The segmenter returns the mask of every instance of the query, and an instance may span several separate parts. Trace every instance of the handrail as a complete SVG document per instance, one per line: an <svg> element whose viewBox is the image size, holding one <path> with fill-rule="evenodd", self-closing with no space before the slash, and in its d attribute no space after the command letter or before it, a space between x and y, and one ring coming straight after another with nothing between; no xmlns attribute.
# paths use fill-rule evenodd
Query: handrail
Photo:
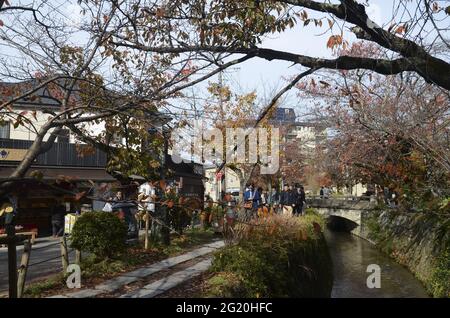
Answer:
<svg viewBox="0 0 450 318"><path fill-rule="evenodd" d="M347 201L369 201L374 198L376 197L372 196L336 196L338 197L330 196L322 196L318 195L308 196L307 194L306 199L309 200L307 199L314 200L328 200Z"/></svg>

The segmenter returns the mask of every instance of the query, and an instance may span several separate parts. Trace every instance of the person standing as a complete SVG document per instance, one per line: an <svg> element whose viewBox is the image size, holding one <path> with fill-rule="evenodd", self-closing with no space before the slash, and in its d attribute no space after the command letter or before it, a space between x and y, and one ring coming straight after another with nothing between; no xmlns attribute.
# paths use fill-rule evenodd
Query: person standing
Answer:
<svg viewBox="0 0 450 318"><path fill-rule="evenodd" d="M145 248L148 249L149 243L149 233L148 233L150 225L150 216L155 213L155 207L154 198L156 193L155 188L150 182L146 182L139 186L138 193L139 191L138 198L138 209L140 218L139 219L139 224L138 228L141 229L142 225L141 221L144 220L144 227L145 231L144 238L145 236L144 242Z"/></svg>
<svg viewBox="0 0 450 318"><path fill-rule="evenodd" d="M325 198L324 197L324 188L325 187L321 186L319 194L321 199Z"/></svg>
<svg viewBox="0 0 450 318"><path fill-rule="evenodd" d="M323 191L323 195L325 199L328 199L329 198L331 193L331 189L327 186L325 187L324 187Z"/></svg>
<svg viewBox="0 0 450 318"><path fill-rule="evenodd" d="M56 238L64 235L64 221L66 213L66 209L65 205L62 204L62 202L57 202L53 209L51 217L52 228L52 232L53 238Z"/></svg>
<svg viewBox="0 0 450 318"><path fill-rule="evenodd" d="M297 182L295 185L295 189L291 190L293 191L293 201L294 205L293 214L295 216L300 216L302 211L303 203L301 195L301 191L300 186Z"/></svg>
<svg viewBox="0 0 450 318"><path fill-rule="evenodd" d="M260 199L258 191L253 188L253 185L249 184L247 187L247 189L244 194L244 206L246 213L246 217L248 218L253 217L254 213L257 211Z"/></svg>
<svg viewBox="0 0 450 318"><path fill-rule="evenodd" d="M260 195L260 199L258 211L258 216L263 217L268 217L269 213L268 202L268 194L266 191L265 192L261 186L260 188L259 186L258 191Z"/></svg>
<svg viewBox="0 0 450 318"><path fill-rule="evenodd" d="M276 188L272 188L270 192L269 191L267 195L268 199L267 201L269 210L271 214L273 214L275 213L278 202L278 193Z"/></svg>
<svg viewBox="0 0 450 318"><path fill-rule="evenodd" d="M155 211L155 207L154 198L156 194L156 190L154 186L149 182L146 182L139 186L139 193L138 197L139 203L138 208L139 206L139 211L148 211L152 213L156 212Z"/></svg>
<svg viewBox="0 0 450 318"><path fill-rule="evenodd" d="M300 200L301 204L300 213L302 215L304 215L304 212L306 204L306 194L303 186L300 186Z"/></svg>
<svg viewBox="0 0 450 318"><path fill-rule="evenodd" d="M299 194L298 193L296 189L291 185L290 187L289 185L289 204L291 207L291 215L294 216L295 216L296 210L296 206Z"/></svg>
<svg viewBox="0 0 450 318"><path fill-rule="evenodd" d="M116 194L115 199L114 197L114 201L119 202L123 200L122 192L120 191L119 190Z"/></svg>
<svg viewBox="0 0 450 318"><path fill-rule="evenodd" d="M285 184L283 188L283 190L280 195L280 203L282 210L282 214L285 215L292 215L292 202L291 193L289 189L289 185L287 184Z"/></svg>

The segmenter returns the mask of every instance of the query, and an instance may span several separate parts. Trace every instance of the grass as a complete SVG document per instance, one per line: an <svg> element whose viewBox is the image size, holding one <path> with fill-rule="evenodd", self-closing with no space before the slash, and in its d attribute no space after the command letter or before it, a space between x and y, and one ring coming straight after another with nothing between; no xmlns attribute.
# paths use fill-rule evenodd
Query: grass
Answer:
<svg viewBox="0 0 450 318"><path fill-rule="evenodd" d="M126 252L114 258L110 258L100 259L91 254L83 259L81 264L82 274L82 288L97 283L101 281L132 270L138 267L157 262L161 260L187 251L197 246L211 242L216 237L212 230L192 229L187 231L182 235L175 235L171 237L171 244L167 246L156 244L151 245L149 249L145 250L142 242L134 246L129 246ZM49 294L57 294L69 291L65 284L65 276L61 274L57 274L48 278L48 279L29 284L24 291L24 297L38 298L47 296Z"/></svg>
<svg viewBox="0 0 450 318"><path fill-rule="evenodd" d="M36 282L29 285L25 288L24 295L25 297L36 298L37 298L48 290L64 288L65 286L64 281L64 277L62 274L58 274L54 276L53 276L46 280Z"/></svg>
<svg viewBox="0 0 450 318"><path fill-rule="evenodd" d="M214 254L214 259L210 271L215 274L207 280L204 292L204 297L242 297L246 298L275 297L329 297L333 280L331 258L323 236L324 220L312 210L307 212L306 216L296 218L280 216L257 220L252 225L244 226L236 244L227 246Z"/></svg>

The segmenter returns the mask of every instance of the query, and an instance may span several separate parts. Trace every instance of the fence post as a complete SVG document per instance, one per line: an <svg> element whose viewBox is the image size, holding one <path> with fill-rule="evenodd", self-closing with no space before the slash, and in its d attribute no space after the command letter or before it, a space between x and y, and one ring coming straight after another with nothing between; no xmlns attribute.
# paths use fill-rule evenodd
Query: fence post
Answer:
<svg viewBox="0 0 450 318"><path fill-rule="evenodd" d="M61 257L63 272L66 273L68 266L69 261L68 258L67 244L65 236L61 237L60 239Z"/></svg>
<svg viewBox="0 0 450 318"><path fill-rule="evenodd" d="M75 249L75 262L77 265L81 265L81 251L77 249L76 251Z"/></svg>
<svg viewBox="0 0 450 318"><path fill-rule="evenodd" d="M19 269L18 272L18 280L17 282L18 298L21 298L23 295L28 267L30 256L32 244L30 238L29 240L24 242L23 252L21 260L21 264Z"/></svg>
<svg viewBox="0 0 450 318"><path fill-rule="evenodd" d="M9 298L17 298L17 263L16 244L16 240L15 229L14 225L7 225L6 228L7 237L8 251L8 270L9 292Z"/></svg>
<svg viewBox="0 0 450 318"><path fill-rule="evenodd" d="M148 250L149 246L149 220L150 222L149 213L147 209L145 211L145 226L144 243L144 249L147 250Z"/></svg>

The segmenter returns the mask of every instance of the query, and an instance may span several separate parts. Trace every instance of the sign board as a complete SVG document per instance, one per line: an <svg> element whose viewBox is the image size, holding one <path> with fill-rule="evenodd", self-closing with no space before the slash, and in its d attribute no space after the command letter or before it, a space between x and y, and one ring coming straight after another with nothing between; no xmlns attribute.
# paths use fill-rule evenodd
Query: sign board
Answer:
<svg viewBox="0 0 450 318"><path fill-rule="evenodd" d="M77 218L75 214L67 214L65 217L65 221L64 228L65 226L64 233L67 234L71 234L72 230Z"/></svg>
<svg viewBox="0 0 450 318"><path fill-rule="evenodd" d="M0 161L22 161L24 158L26 154L28 149L16 149L4 148L0 148Z"/></svg>

